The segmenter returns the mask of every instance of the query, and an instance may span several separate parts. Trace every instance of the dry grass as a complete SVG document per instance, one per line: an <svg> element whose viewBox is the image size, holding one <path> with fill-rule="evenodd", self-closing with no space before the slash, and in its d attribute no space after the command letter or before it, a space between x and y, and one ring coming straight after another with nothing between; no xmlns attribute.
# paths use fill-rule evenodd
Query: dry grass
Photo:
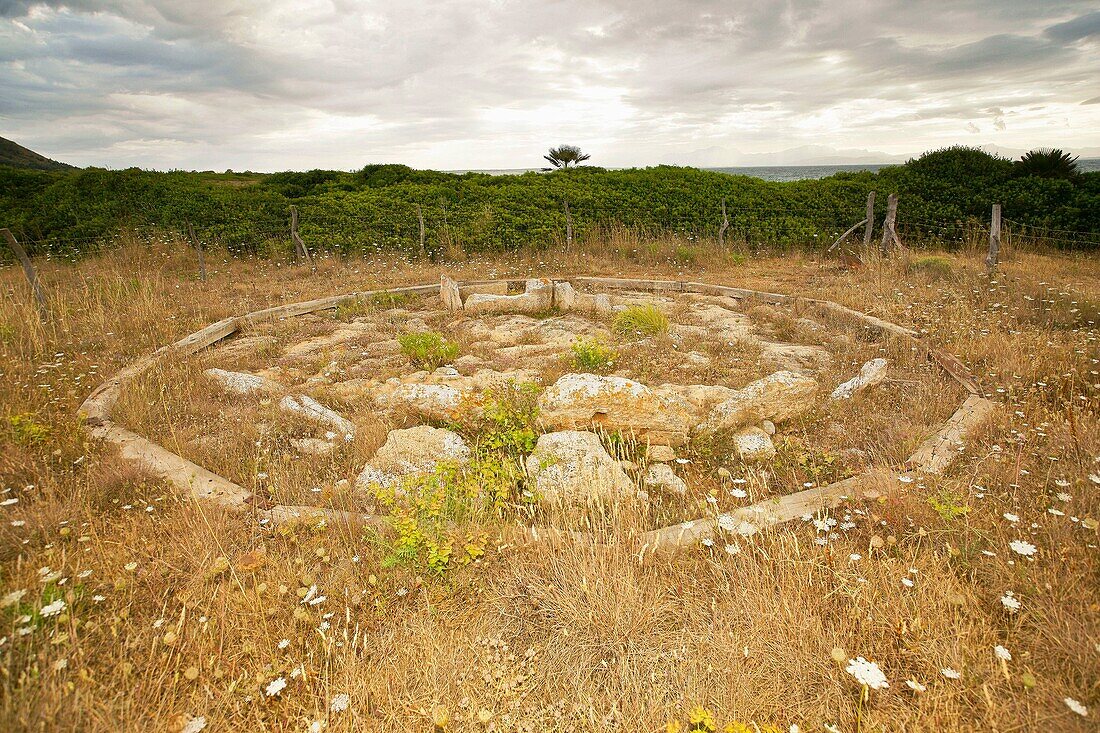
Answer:
<svg viewBox="0 0 1100 733"><path fill-rule="evenodd" d="M1100 600L1097 549L1099 423L1100 263L1015 250L997 279L984 276L977 257L948 255L933 268L883 261L850 273L805 255L742 261L696 244L689 259L672 242L646 246L619 236L612 243L538 255L465 260L445 268L465 278L587 274L681 277L825 297L921 330L969 364L1005 408L946 476L904 487L884 503L837 512L855 524L822 547L808 522L739 542L740 553L705 547L669 562L638 565L628 545L523 547L492 541L481 561L439 577L404 566L382 567L385 550L367 537L339 530L266 533L251 520L188 502L86 439L73 413L96 384L142 354L226 315L324 294L437 280L442 267L384 258L320 260L317 275L282 262L209 259L210 282L198 283L186 248L132 246L76 265L41 263L54 319L37 327L19 271L0 271L0 594L26 590L19 602L0 611L0 730L181 730L188 716L205 716L210 730L302 731L318 720L329 730L431 730L434 721L447 730L659 730L701 704L723 725L734 720L802 729L876 730L1088 730L1100 710ZM875 464L898 461L919 435L949 414L960 393L899 344L873 345L855 326L850 329L852 364L834 364L827 378L839 381L884 347L901 382L879 388L875 399L808 416L794 456L861 448ZM249 419L227 423L215 402L195 387L204 358L153 373L119 410L137 418L189 401L187 416L140 426L176 449L210 432L225 439L214 469L250 482L277 451L248 432L268 407L239 407ZM282 498L347 503L339 487L383 436L381 426L331 465L269 465L278 486L248 484ZM878 663L891 683L860 706L857 682L829 657L835 646ZM302 337L333 329L331 317L295 325ZM928 495L965 512L947 521L932 510ZM1038 547L1032 558L1014 554L1008 543L1021 538ZM309 498L304 482L319 470L328 483ZM1077 716L1062 700L1068 696L1090 706L1088 718ZM327 599L315 606L299 600L314 584ZM59 598L67 605L58 615L41 618L40 609ZM265 696L265 686L282 676L289 684L278 696ZM347 712L328 712L337 693L351 696ZM1000 601L1009 590L1023 605L1010 615ZM1003 668L992 652L999 643L1013 655ZM754 493L774 490L763 479L747 484ZM774 324L785 334L801 328L797 321ZM962 672L957 681L940 674L945 666ZM905 679L928 686L914 694Z"/></svg>

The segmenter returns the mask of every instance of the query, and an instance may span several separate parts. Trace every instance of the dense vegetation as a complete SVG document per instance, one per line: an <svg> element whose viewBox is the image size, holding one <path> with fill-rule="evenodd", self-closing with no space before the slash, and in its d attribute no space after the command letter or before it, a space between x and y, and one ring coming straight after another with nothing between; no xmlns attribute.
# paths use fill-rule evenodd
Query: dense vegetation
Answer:
<svg viewBox="0 0 1100 733"><path fill-rule="evenodd" d="M575 236L581 238L603 227L624 226L646 234L715 238L722 220L721 203L725 198L730 223L727 240L783 247L824 241L863 218L867 192L877 191L877 218L880 223L888 192L900 195L900 231L915 240L938 236L950 244L966 226L987 222L991 203L1001 202L1008 224L1067 243L1093 246L1100 233L1100 173L1070 173L1061 178L1030 174L1027 168L974 149L956 147L928 153L905 164L872 172L840 173L825 179L779 183L691 168L661 167L612 171L594 167L518 175L452 174L393 165L370 165L357 172L315 171L266 174L162 172L93 169L46 171L0 167L0 224L21 233L35 252L78 253L93 249L124 228L154 235L183 232L191 221L202 240L246 252L288 251L289 206L298 206L302 236L311 247L359 251L390 248L419 249L419 210L423 215L429 253L456 247L479 252L540 245L564 239L567 225L564 204L568 200Z"/></svg>

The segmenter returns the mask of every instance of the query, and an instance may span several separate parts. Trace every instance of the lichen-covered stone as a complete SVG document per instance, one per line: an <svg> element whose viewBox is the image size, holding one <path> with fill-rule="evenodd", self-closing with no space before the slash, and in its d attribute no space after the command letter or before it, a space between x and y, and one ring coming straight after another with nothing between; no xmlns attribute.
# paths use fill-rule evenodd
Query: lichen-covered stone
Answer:
<svg viewBox="0 0 1100 733"><path fill-rule="evenodd" d="M328 426L343 435L346 440L350 440L355 434L355 425L336 412L326 407L307 395L287 395L278 403L281 409L288 412L299 414L317 423Z"/></svg>
<svg viewBox="0 0 1100 733"><path fill-rule="evenodd" d="M641 383L618 376L603 376L585 373L571 373L563 376L543 392L539 400L539 420L548 429L565 429L579 427L598 426L611 431L619 431L654 444L677 445L685 442L694 419L690 403L670 389L654 390Z"/></svg>
<svg viewBox="0 0 1100 733"><path fill-rule="evenodd" d="M446 275L441 275L440 282L440 298L444 308L450 311L459 311L463 309L463 303L459 288L458 283Z"/></svg>
<svg viewBox="0 0 1100 733"><path fill-rule="evenodd" d="M589 432L569 430L544 434L538 440L534 450L527 460L526 469L538 498L546 503L582 506L596 502L611 502L634 493L635 486L618 462L607 453L597 435Z"/></svg>
<svg viewBox="0 0 1100 733"><path fill-rule="evenodd" d="M419 426L413 428L390 431L386 440L364 468L357 479L357 486L365 490L375 486L396 491L399 495L403 493L409 479L432 474L441 463L448 462L463 465L469 461L470 449L461 437L452 431L428 426Z"/></svg>
<svg viewBox="0 0 1100 733"><path fill-rule="evenodd" d="M535 313L547 310L552 306L554 290L553 282L548 279L531 279L526 281L525 292L515 296L476 293L468 296L463 309L470 315L511 313Z"/></svg>
<svg viewBox="0 0 1100 733"><path fill-rule="evenodd" d="M734 452L739 459L745 462L760 462L769 460L775 456L776 451L770 436L762 429L755 427L751 427L740 430L733 436Z"/></svg>
<svg viewBox="0 0 1100 733"><path fill-rule="evenodd" d="M670 466L665 463L655 463L650 465L642 480L643 486L647 489L682 495L687 492L687 485L685 481L675 474Z"/></svg>
<svg viewBox="0 0 1100 733"><path fill-rule="evenodd" d="M779 371L733 392L728 398L714 407L705 421L698 426L696 432L702 434L723 430L734 430L749 425L759 424L765 419L778 423L791 418L810 408L818 388L818 382L809 376L789 371Z"/></svg>
<svg viewBox="0 0 1100 733"><path fill-rule="evenodd" d="M229 371L218 368L211 368L204 371L205 375L222 386L226 391L236 394L250 394L254 393L275 394L283 390L283 386L274 381L261 376L240 372Z"/></svg>
<svg viewBox="0 0 1100 733"><path fill-rule="evenodd" d="M841 384L831 393L830 398L835 400L850 399L856 394L869 387L879 384L886 378L887 368L887 360L883 358L875 358L865 363L855 377Z"/></svg>

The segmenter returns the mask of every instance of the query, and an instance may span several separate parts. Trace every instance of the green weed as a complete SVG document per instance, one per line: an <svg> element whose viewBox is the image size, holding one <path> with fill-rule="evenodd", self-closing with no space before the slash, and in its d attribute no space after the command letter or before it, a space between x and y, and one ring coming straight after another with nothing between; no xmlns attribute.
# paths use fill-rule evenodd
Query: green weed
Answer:
<svg viewBox="0 0 1100 733"><path fill-rule="evenodd" d="M602 344L598 340L580 339L572 344L572 363L575 370L585 372L604 373L610 370L619 355L611 348Z"/></svg>
<svg viewBox="0 0 1100 733"><path fill-rule="evenodd" d="M613 329L621 335L626 336L640 335L648 337L657 336L668 332L669 326L669 319L657 306L649 304L630 306L616 315L613 321Z"/></svg>
<svg viewBox="0 0 1100 733"><path fill-rule="evenodd" d="M417 367L431 371L455 359L458 354L458 346L444 338L441 334L434 332L411 332L399 335L397 339L403 352L412 362Z"/></svg>

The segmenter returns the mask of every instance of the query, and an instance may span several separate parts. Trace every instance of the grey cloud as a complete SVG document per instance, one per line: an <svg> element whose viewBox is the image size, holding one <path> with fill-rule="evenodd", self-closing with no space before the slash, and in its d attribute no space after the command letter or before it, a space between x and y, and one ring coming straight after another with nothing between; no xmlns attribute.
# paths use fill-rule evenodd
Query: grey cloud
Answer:
<svg viewBox="0 0 1100 733"><path fill-rule="evenodd" d="M1100 10L1065 22L1050 26L1046 29L1045 34L1051 38L1064 42L1074 42L1091 37L1100 36Z"/></svg>

